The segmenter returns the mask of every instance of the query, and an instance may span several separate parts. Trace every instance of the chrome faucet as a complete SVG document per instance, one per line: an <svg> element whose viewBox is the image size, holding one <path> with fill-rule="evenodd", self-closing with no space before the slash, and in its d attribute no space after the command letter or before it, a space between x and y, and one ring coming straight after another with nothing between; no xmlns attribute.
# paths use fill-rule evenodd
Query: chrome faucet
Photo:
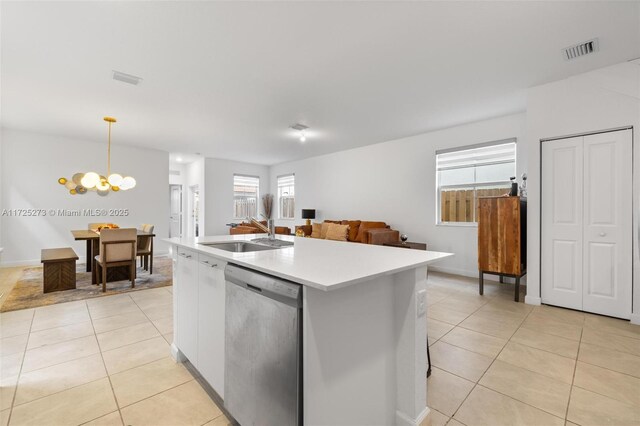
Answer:
<svg viewBox="0 0 640 426"><path fill-rule="evenodd" d="M250 222L255 226L264 232L268 234L268 238L271 240L275 240L275 231L274 220L272 219L267 219L267 224L268 226L266 227L261 223L254 218L250 216Z"/></svg>

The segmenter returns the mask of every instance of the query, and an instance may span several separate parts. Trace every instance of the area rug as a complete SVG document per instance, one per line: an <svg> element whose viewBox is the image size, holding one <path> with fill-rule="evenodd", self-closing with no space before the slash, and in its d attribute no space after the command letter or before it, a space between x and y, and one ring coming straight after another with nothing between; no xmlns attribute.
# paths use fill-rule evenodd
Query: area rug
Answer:
<svg viewBox="0 0 640 426"><path fill-rule="evenodd" d="M134 289L129 280L117 281L107 283L107 291L103 294L101 285L91 285L91 272L86 272L84 263L78 263L76 270L76 289L60 291L43 294L42 267L34 267L25 269L22 276L18 281L8 296L0 309L0 312L5 312L93 298L128 292L172 285L172 261L170 257L164 256L160 257L154 257L153 274L150 274L138 266Z"/></svg>

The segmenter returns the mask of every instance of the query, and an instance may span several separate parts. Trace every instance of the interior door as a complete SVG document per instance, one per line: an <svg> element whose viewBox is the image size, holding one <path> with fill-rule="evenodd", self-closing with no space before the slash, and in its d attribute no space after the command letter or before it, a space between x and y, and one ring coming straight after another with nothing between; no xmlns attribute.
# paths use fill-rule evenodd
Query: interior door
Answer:
<svg viewBox="0 0 640 426"><path fill-rule="evenodd" d="M583 136L542 143L542 206L541 265L542 301L549 304L582 310L583 273Z"/></svg>
<svg viewBox="0 0 640 426"><path fill-rule="evenodd" d="M170 218L169 237L181 237L181 228L182 206L182 189L181 185L170 185Z"/></svg>
<svg viewBox="0 0 640 426"><path fill-rule="evenodd" d="M632 130L622 130L545 142L542 145L542 193L541 272L542 302L554 305L622 318L630 318L632 303L633 236L632 231Z"/></svg>
<svg viewBox="0 0 640 426"><path fill-rule="evenodd" d="M625 130L584 136L584 228L583 232L584 250L584 271L583 310L596 313L624 318L630 318L632 302L632 139L631 130Z"/></svg>

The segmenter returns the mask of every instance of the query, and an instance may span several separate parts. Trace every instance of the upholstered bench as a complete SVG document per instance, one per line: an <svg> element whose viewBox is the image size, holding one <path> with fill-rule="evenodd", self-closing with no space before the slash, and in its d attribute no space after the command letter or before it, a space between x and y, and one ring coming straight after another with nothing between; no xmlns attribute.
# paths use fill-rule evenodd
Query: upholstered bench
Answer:
<svg viewBox="0 0 640 426"><path fill-rule="evenodd" d="M43 265L43 292L46 293L57 291L67 290L76 288L76 260L80 259L72 248L67 247L65 248L42 249L41 254L41 262Z"/></svg>

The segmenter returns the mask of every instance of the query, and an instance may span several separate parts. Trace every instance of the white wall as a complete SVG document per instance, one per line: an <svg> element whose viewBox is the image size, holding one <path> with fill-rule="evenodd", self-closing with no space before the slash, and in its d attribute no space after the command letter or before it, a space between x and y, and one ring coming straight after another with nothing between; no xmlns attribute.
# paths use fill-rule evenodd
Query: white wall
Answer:
<svg viewBox="0 0 640 426"><path fill-rule="evenodd" d="M638 253L638 217L640 210L640 148L638 144L638 131L640 124L640 66L632 63L623 63L556 82L532 88L528 93L527 119L525 140L528 152L529 186L528 247L528 269L527 302L540 304L540 139L562 136L627 126L634 126L634 263L634 313L636 321L640 320L640 279Z"/></svg>
<svg viewBox="0 0 640 426"><path fill-rule="evenodd" d="M205 235L224 235L230 233L226 223L241 221L233 216L233 174L256 176L260 178L259 198L269 192L270 184L269 166L258 165L233 161L207 158L205 162L205 177L206 195L205 210L206 220ZM263 201L259 200L260 212Z"/></svg>
<svg viewBox="0 0 640 426"><path fill-rule="evenodd" d="M167 237L169 210L168 174L168 153L162 151L115 145L112 146L112 171L134 176L138 182L136 188L102 197L92 192L82 195L71 196L56 180L61 177L71 178L74 172L93 170L106 173L106 143L94 143L48 135L2 129L1 196L3 209L70 209L129 209L129 215L125 217L104 216L94 217L85 216L69 217L52 216L48 213L46 217L2 217L2 244L5 248L2 258L3 264L39 263L41 248L73 247L79 256L85 257L85 242L74 242L70 231L74 229L86 229L89 222L113 222L123 227L138 227L143 223L155 224L156 240L155 249L158 253L167 251L167 246L160 240Z"/></svg>
<svg viewBox="0 0 640 426"><path fill-rule="evenodd" d="M470 276L477 276L477 227L443 226L436 225L436 189L435 150L515 137L520 141L524 134L525 114L516 114L355 149L278 165L271 167L271 193L277 194L277 176L295 172L296 220L277 220L278 224L292 227L303 223L300 210L304 208L316 208L318 221L329 219L383 220L402 233L406 233L411 241L426 242L430 250L450 252L456 255L438 264L438 269ZM525 171L526 153L518 142L517 175Z"/></svg>

